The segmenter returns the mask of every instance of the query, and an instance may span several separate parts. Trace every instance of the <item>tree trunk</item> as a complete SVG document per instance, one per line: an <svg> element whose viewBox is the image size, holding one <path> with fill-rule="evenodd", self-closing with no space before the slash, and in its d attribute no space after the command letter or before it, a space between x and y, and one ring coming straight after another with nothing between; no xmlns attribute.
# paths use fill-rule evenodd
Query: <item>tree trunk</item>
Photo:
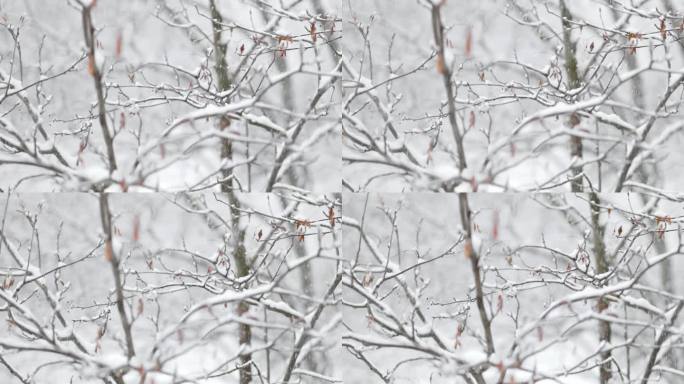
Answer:
<svg viewBox="0 0 684 384"><path fill-rule="evenodd" d="M600 224L600 200L598 196L595 192L590 192L591 216L596 271L599 275L608 272L609 266L604 240L604 232L605 228ZM600 367L600 384L607 384L611 377L611 354L610 350L606 350L599 353L603 362ZM599 320L599 342L607 344L611 342L611 327L609 321ZM608 308L608 302L602 298L598 298L598 311L601 312ZM604 281L601 285L606 285Z"/></svg>
<svg viewBox="0 0 684 384"><path fill-rule="evenodd" d="M563 32L563 47L568 89L570 91L579 88L581 84L578 72L576 54L576 45L572 42L571 27L572 15L566 6L564 0L560 1ZM583 189L583 183L582 176L583 170L581 165L572 165L571 170L572 175L571 188L571 192L581 192ZM579 162L583 158L582 143L581 137L572 136L570 140L570 153L572 161ZM578 114L574 113L570 115L568 122L570 129L574 129L581 122Z"/></svg>

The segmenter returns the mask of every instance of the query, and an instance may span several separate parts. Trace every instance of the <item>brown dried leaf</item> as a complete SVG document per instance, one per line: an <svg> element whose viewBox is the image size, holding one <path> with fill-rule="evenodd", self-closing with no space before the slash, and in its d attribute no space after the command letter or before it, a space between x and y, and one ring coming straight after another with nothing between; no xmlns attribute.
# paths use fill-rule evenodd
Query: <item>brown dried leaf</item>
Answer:
<svg viewBox="0 0 684 384"><path fill-rule="evenodd" d="M331 205L328 210L327 217L332 228L333 227L335 226L335 214L334 209Z"/></svg>
<svg viewBox="0 0 684 384"><path fill-rule="evenodd" d="M317 40L317 31L315 22L311 22L309 29L310 36L311 38L313 43L315 44Z"/></svg>
<svg viewBox="0 0 684 384"><path fill-rule="evenodd" d="M96 77L96 70L94 58L92 54L89 54L88 57L87 68L88 74L94 77L95 75Z"/></svg>
<svg viewBox="0 0 684 384"><path fill-rule="evenodd" d="M437 56L436 62L436 66L437 72L443 75L446 74L446 68L444 58L442 54L440 52Z"/></svg>
<svg viewBox="0 0 684 384"><path fill-rule="evenodd" d="M492 240L498 240L499 234L499 213L496 209L493 213L492 235Z"/></svg>
<svg viewBox="0 0 684 384"><path fill-rule="evenodd" d="M111 240L106 240L105 244L104 255L106 261L111 262L113 259L113 252Z"/></svg>
<svg viewBox="0 0 684 384"><path fill-rule="evenodd" d="M4 290L10 289L14 282L14 278L10 275L8 275L3 282L2 287Z"/></svg>
<svg viewBox="0 0 684 384"><path fill-rule="evenodd" d="M294 40L293 36L289 35L278 35L277 34L276 39L279 43L287 43L294 42Z"/></svg>
<svg viewBox="0 0 684 384"><path fill-rule="evenodd" d="M627 34L627 38L630 40L637 40L641 38L642 37L641 33L633 32L628 32Z"/></svg>
<svg viewBox="0 0 684 384"><path fill-rule="evenodd" d="M116 59L119 59L121 56L123 44L123 39L122 34L120 31L117 35L115 46L115 55Z"/></svg>
<svg viewBox="0 0 684 384"><path fill-rule="evenodd" d="M466 35L465 42L465 56L466 58L470 58L472 54L472 41L473 37L471 28L468 28Z"/></svg>
<svg viewBox="0 0 684 384"><path fill-rule="evenodd" d="M374 279L373 275L371 272L367 272L364 276L362 281L362 285L367 288L368 287L371 285Z"/></svg>
<svg viewBox="0 0 684 384"><path fill-rule="evenodd" d="M295 223L296 229L302 228L306 228L311 227L312 223L310 220L306 219L295 219Z"/></svg>
<svg viewBox="0 0 684 384"><path fill-rule="evenodd" d="M133 223L132 228L133 226L132 233L132 238L134 242L138 242L140 239L140 219L138 215L135 215L133 219Z"/></svg>
<svg viewBox="0 0 684 384"><path fill-rule="evenodd" d="M473 256L473 248L472 243L470 239L469 239L465 242L463 251L466 258L469 259Z"/></svg>

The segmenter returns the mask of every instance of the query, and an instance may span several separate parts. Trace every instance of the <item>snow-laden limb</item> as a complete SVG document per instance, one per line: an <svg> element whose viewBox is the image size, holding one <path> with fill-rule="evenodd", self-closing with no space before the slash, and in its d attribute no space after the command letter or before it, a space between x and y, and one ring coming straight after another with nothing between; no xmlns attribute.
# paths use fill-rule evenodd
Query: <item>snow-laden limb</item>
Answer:
<svg viewBox="0 0 684 384"><path fill-rule="evenodd" d="M210 309L210 307L221 304L235 303L250 298L265 294L273 290L275 286L274 282L269 284L265 284L257 287L242 291L235 292L229 291L206 300L197 304L190 308L180 321L181 324L189 319L194 314L203 309ZM165 333L169 335L169 332Z"/></svg>
<svg viewBox="0 0 684 384"><path fill-rule="evenodd" d="M184 115L174 120L165 130L161 135L161 138L164 138L179 125L187 123L191 123L196 120L211 117L223 116L232 112L241 111L254 105L256 101L256 98L252 98L248 99L242 100L233 103L217 106L211 105ZM148 150L142 150L143 155Z"/></svg>
<svg viewBox="0 0 684 384"><path fill-rule="evenodd" d="M544 319L552 312L560 306L569 305L575 302L599 298L610 294L621 293L628 290L636 283L636 279L631 279L615 284L598 288L588 286L578 292L566 296L551 303L539 317L540 321ZM521 331L521 336L525 336L531 330L525 329ZM531 325L530 328L535 328L537 325Z"/></svg>
<svg viewBox="0 0 684 384"><path fill-rule="evenodd" d="M504 137L489 147L488 152L490 157L500 151L510 143L510 137L518 135L527 126L534 122L540 121L547 118L567 115L595 107L600 105L607 100L607 95L601 95L585 101L571 104L563 103L559 103L556 105L539 111L526 117L512 129L510 136Z"/></svg>
<svg viewBox="0 0 684 384"><path fill-rule="evenodd" d="M322 382L337 383L343 383L344 381L339 378L331 376L326 376L318 373L303 369L300 368L293 370L293 374L300 376L309 377L316 379Z"/></svg>
<svg viewBox="0 0 684 384"><path fill-rule="evenodd" d="M658 188L645 184L634 181L628 181L624 183L624 186L634 189L640 192L663 198L675 202L684 202L684 192L664 190L665 189Z"/></svg>

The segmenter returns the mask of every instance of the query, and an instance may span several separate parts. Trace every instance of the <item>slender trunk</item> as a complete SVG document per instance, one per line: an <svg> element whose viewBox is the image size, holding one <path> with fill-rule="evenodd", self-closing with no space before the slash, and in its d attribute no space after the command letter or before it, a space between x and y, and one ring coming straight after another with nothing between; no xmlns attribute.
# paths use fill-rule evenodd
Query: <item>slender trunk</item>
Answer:
<svg viewBox="0 0 684 384"><path fill-rule="evenodd" d="M465 256L469 259L475 287L475 298L485 338L487 354L491 354L495 352L494 344L491 329L491 320L487 315L485 306L482 279L479 263L479 256L473 245L472 236L472 226L471 213L468 201L468 195L464 193L459 193L459 206L461 222L466 235L464 249Z"/></svg>
<svg viewBox="0 0 684 384"><path fill-rule="evenodd" d="M237 242L233 255L238 277L246 277L249 273L249 266L245 249L244 244L245 231L239 229L239 213L236 208L239 204L238 200L234 197L232 192L230 192L231 210L233 218L232 222L238 235ZM252 379L252 354L243 351L240 356L240 380L240 384L249 384ZM251 342L252 334L250 325L240 323L239 328L239 346L246 349L251 348ZM241 301L238 305L237 313L241 316L248 312L249 308L249 304L245 301Z"/></svg>
<svg viewBox="0 0 684 384"><path fill-rule="evenodd" d="M123 284L121 279L120 260L114 253L112 242L112 230L111 213L108 202L108 197L106 193L99 193L100 213L102 226L105 237L105 248L104 255L106 260L110 263L115 285L116 303L117 309L125 336L127 353L129 359L135 355L133 340L131 329L131 325L127 316L124 303Z"/></svg>
<svg viewBox="0 0 684 384"><path fill-rule="evenodd" d="M210 7L212 19L213 43L214 56L215 60L216 86L219 91L225 91L229 89L231 85L226 58L226 44L222 42L222 38L223 18L216 6L214 0L211 0ZM233 177L232 168L224 167L221 171L221 189L223 193L233 189ZM221 138L221 158L222 162L230 162L233 157L233 151L231 139ZM231 121L227 116L222 116L219 121L219 126L221 130L226 130L231 126Z"/></svg>
<svg viewBox="0 0 684 384"><path fill-rule="evenodd" d="M570 91L580 88L581 84L578 72L576 54L576 46L572 39L572 35L571 31L572 25L572 16L569 10L566 6L564 0L560 1L563 32L563 47L568 89ZM583 181L582 177L583 169L582 165L571 165L571 171L572 175L571 186L571 192L581 192L583 189ZM580 162L583 156L582 143L582 139L576 136L572 136L570 140L570 154L573 162ZM569 117L568 124L572 130L581 122L578 114L574 113Z"/></svg>
<svg viewBox="0 0 684 384"><path fill-rule="evenodd" d="M85 41L88 51L88 71L93 78L97 97L98 116L101 129L106 148L109 165L110 173L113 173L117 168L117 164L114 151L113 142L113 138L107 124L104 92L102 84L102 74L96 62L96 46L95 29L93 25L91 12L93 4L83 7L82 14L82 21Z"/></svg>
<svg viewBox="0 0 684 384"><path fill-rule="evenodd" d="M449 63L445 63L445 46L444 29L440 11L442 3L432 5L432 26L435 43L438 48L437 57L437 69L442 78L447 97L448 111L448 116L456 146L459 170L463 171L467 167L462 133L458 125L456 113L456 102L453 90ZM476 297L475 298L484 335L487 353L491 355L495 351L491 327L491 320L487 315L485 306L482 279L479 263L479 256L473 246L471 212L468 201L468 195L464 193L458 194L461 225L465 233L464 253L470 262L475 288Z"/></svg>
<svg viewBox="0 0 684 384"><path fill-rule="evenodd" d="M467 167L465 152L463 144L463 134L458 125L456 110L454 90L452 84L450 63L445 62L445 47L444 26L441 19L441 4L437 4L432 6L432 24L434 40L437 47L437 67L438 71L442 76L443 83L446 93L447 99L448 117L453 137L457 150L458 166L461 171Z"/></svg>
<svg viewBox="0 0 684 384"><path fill-rule="evenodd" d="M235 195L233 188L233 174L231 168L224 168L221 172L221 191L227 194L231 212L231 222L234 242L233 260L238 278L244 277L249 274L249 265L244 244L245 232L240 226L240 201ZM215 0L210 0L210 7L212 22L213 39L217 85L218 91L227 91L231 85L226 58L226 44L222 42L222 28L223 18L216 5ZM242 350L239 359L239 384L249 384L252 380L252 354L245 351L251 348L252 331L249 325L241 323L239 327L238 341ZM221 162L230 162L233 157L232 142L228 139L221 139ZM241 316L249 311L249 304L245 301L238 302L237 313ZM224 130L229 128L231 122L228 117L222 116L219 122L220 128Z"/></svg>
<svg viewBox="0 0 684 384"><path fill-rule="evenodd" d="M596 271L599 275L606 273L609 269L609 262L607 256L604 240L604 232L605 228L600 224L600 200L598 196L595 192L591 192L590 195L591 220L592 224L593 240ZM611 376L611 351L606 349L599 354L603 363L600 365L600 384L607 384L610 380ZM599 320L599 342L605 344L611 343L611 327L609 321ZM598 311L601 312L608 308L608 302L602 298L598 298ZM607 346L602 347L607 348Z"/></svg>
<svg viewBox="0 0 684 384"><path fill-rule="evenodd" d="M241 278L249 275L249 264L244 244L245 234L245 230L241 229L240 222L240 201L232 190L226 192L228 197L231 213L231 223L234 241L233 248L233 260L235 267L237 277ZM252 379L252 356L251 352L245 352L251 347L252 331L250 326L240 322L238 339L241 350L239 358L240 365L239 370L239 384L249 384ZM239 316L245 315L249 310L249 305L247 301L242 301L238 303L237 312Z"/></svg>

